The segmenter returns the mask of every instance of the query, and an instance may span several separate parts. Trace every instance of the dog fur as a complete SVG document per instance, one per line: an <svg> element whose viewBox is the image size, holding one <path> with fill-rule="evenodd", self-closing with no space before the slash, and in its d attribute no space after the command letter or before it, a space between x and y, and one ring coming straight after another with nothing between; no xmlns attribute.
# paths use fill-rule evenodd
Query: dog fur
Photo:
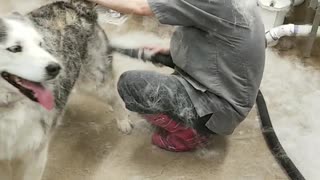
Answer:
<svg viewBox="0 0 320 180"><path fill-rule="evenodd" d="M128 133L132 130L132 125L128 118L128 113L123 106L116 91L114 79L112 73L112 54L108 39L104 31L97 23L97 17L92 4L79 0L80 1L62 2L56 2L42 7L29 13L26 17L0 20L0 46L1 68L7 66L1 61L4 59L11 60L12 56L7 56L5 50L12 38L19 38L15 40L25 40L28 42L43 42L42 46L36 45L31 43L30 51L28 55L23 54L12 70L9 72L21 77L38 82L44 82L46 86L54 92L55 101L56 107L51 111L47 111L25 97L9 84L2 79L0 80L1 86L1 98L2 103L0 109L0 162L8 163L9 171L0 171L0 175L0 179L35 180L40 180L44 170L47 158L47 152L49 141L59 123L63 116L64 110L70 94L75 86L80 90L86 92L93 92L111 105L120 117L116 117L118 126L123 132ZM50 61L59 62L63 68L59 76L55 80L46 81L43 73L36 73L42 70L43 66L38 64L45 64ZM23 61L26 55L32 62L27 62ZM36 67L32 66L33 62L39 65ZM13 24L10 26L5 26L8 22ZM13 34L13 28L19 30ZM8 69L0 69L2 71L10 71ZM13 27L9 31L8 27ZM43 39L38 35L42 35Z"/></svg>

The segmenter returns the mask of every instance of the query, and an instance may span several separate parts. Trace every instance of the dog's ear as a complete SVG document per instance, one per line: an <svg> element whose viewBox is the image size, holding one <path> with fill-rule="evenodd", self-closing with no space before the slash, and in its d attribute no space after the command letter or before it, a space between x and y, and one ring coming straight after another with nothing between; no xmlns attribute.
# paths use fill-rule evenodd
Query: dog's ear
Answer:
<svg viewBox="0 0 320 180"><path fill-rule="evenodd" d="M32 25L31 21L27 17L23 15L18 12L13 12L6 17L6 18L14 20L17 20L23 22L27 24Z"/></svg>
<svg viewBox="0 0 320 180"><path fill-rule="evenodd" d="M7 37L7 28L3 19L1 17L0 20L0 43L5 41Z"/></svg>

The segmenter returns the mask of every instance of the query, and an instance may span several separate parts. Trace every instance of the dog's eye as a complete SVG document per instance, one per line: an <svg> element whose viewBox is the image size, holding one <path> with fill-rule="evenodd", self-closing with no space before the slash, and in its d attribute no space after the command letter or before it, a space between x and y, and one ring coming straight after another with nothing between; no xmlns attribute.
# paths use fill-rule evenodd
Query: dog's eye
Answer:
<svg viewBox="0 0 320 180"><path fill-rule="evenodd" d="M14 46L7 48L7 50L13 53L17 53L22 52L22 46L18 45L17 45L15 46Z"/></svg>

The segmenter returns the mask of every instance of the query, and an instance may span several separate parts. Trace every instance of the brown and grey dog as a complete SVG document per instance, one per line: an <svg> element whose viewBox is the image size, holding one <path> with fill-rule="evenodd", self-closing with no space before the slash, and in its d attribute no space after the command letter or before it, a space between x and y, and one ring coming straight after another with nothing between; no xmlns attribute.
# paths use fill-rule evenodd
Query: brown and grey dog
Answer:
<svg viewBox="0 0 320 180"><path fill-rule="evenodd" d="M0 112L0 162L8 162L9 166L11 161L20 162L18 167L10 167L11 171L0 172L0 179L40 180L44 170L47 158L48 143L63 114L69 96L75 86L81 90L93 92L103 99L109 102L120 117L116 117L120 129L125 133L129 133L132 127L128 117L128 113L122 105L117 93L112 75L112 53L107 36L97 22L97 15L92 4L82 1L74 1L68 2L56 2L37 9L24 16L7 17L0 19L0 70L2 74L0 93L1 97Z"/></svg>

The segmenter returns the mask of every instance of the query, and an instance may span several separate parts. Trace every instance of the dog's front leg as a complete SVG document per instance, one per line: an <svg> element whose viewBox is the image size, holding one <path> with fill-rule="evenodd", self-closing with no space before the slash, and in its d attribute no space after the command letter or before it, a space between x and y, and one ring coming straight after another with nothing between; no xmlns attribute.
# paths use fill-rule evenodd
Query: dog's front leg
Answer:
<svg viewBox="0 0 320 180"><path fill-rule="evenodd" d="M129 118L129 112L125 107L125 105L120 96L117 90L116 91L115 81L111 81L113 82L109 84L109 88L108 85L105 91L109 93L107 94L110 94L105 96L108 103L112 108L119 130L126 134L130 134L133 128L133 125L130 119Z"/></svg>
<svg viewBox="0 0 320 180"><path fill-rule="evenodd" d="M43 175L44 170L46 165L47 160L48 148L48 144L46 144L36 151L29 153L23 158L22 163L23 168L22 180L41 180Z"/></svg>
<svg viewBox="0 0 320 180"><path fill-rule="evenodd" d="M133 126L131 120L129 118L129 114L128 110L125 109L124 105L122 105L120 97L118 97L118 99L114 101L113 106L112 104L116 118L117 125L120 130L124 133L126 134L130 134L132 130Z"/></svg>

